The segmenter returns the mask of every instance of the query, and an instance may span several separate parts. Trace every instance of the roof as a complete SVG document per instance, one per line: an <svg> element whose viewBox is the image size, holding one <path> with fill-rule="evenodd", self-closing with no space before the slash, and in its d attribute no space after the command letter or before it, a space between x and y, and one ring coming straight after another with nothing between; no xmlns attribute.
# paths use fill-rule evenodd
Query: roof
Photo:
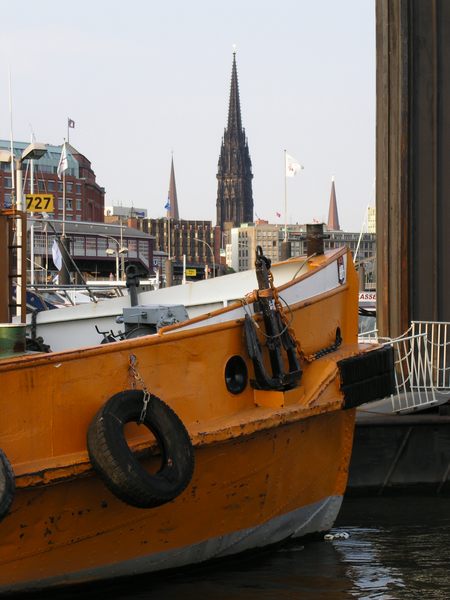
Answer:
<svg viewBox="0 0 450 600"><path fill-rule="evenodd" d="M108 235L113 237L120 238L122 232L122 237L140 239L154 239L154 236L142 231L130 227L113 224L98 223L94 222L72 221L66 221L65 230L68 235L95 235L99 236L104 235ZM43 227L46 222L50 222L58 233L62 232L63 221L58 220L40 219L36 219L34 223Z"/></svg>
<svg viewBox="0 0 450 600"><path fill-rule="evenodd" d="M39 170L39 168L48 172L56 173L62 150L62 144L57 146L49 144L45 144L47 148L47 152L39 160L35 161L36 169ZM72 155L75 154L83 155L72 146L68 144L66 144L67 149L68 165L69 169L68 174L78 178L79 176L79 163ZM24 149L28 146L30 142L13 141L13 152L16 157L20 157ZM7 140L0 140L0 149L10 150L11 141Z"/></svg>

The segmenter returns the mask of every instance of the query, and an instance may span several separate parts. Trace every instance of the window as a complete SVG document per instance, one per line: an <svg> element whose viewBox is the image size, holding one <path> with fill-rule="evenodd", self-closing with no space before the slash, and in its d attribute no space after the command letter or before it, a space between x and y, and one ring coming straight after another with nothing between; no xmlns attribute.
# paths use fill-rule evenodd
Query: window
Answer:
<svg viewBox="0 0 450 600"><path fill-rule="evenodd" d="M81 194L81 184L77 183L76 186L76 193L77 195Z"/></svg>
<svg viewBox="0 0 450 600"><path fill-rule="evenodd" d="M53 192L55 189L55 182L51 180L49 180L47 184L48 186L48 190L49 192Z"/></svg>
<svg viewBox="0 0 450 600"><path fill-rule="evenodd" d="M77 211L81 211L82 209L81 203L81 199L76 199L76 209Z"/></svg>
<svg viewBox="0 0 450 600"><path fill-rule="evenodd" d="M71 193L73 189L73 183L71 182L67 182L66 185L66 191Z"/></svg>
<svg viewBox="0 0 450 600"><path fill-rule="evenodd" d="M58 192L62 192L63 190L63 185L61 181L59 181L58 184Z"/></svg>
<svg viewBox="0 0 450 600"><path fill-rule="evenodd" d="M7 188L12 188L12 179L9 177L5 177L4 180L4 186Z"/></svg>

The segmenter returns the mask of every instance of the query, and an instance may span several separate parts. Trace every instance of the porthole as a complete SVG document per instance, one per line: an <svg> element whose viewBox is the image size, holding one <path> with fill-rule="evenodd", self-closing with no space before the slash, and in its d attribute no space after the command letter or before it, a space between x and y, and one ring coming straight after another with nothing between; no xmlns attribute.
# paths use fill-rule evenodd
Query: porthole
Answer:
<svg viewBox="0 0 450 600"><path fill-rule="evenodd" d="M234 355L228 361L225 370L225 379L227 390L233 394L239 394L246 388L248 377L247 367L242 357L238 355Z"/></svg>

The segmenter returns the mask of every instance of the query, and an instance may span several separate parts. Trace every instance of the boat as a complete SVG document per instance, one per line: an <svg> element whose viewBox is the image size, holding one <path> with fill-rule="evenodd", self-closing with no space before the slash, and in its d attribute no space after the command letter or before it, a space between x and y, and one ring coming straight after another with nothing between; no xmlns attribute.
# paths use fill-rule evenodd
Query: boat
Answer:
<svg viewBox="0 0 450 600"><path fill-rule="evenodd" d="M66 306L63 311L50 311L46 310L26 315L32 340L40 339L54 351L59 351L98 344L113 334L120 338L125 329L120 322L124 310L133 306L131 295L126 294L121 296L75 306ZM226 307L244 297L248 290L254 289L257 283L254 269L215 278L187 283L182 285L149 290L142 287L140 279L136 276L134 265L127 267L129 273L128 282L133 287L133 281L140 283L136 286L136 301L140 306L155 305L181 305L185 307L187 317L192 318ZM272 265L272 273L276 286L283 285L308 269L304 257Z"/></svg>
<svg viewBox="0 0 450 600"><path fill-rule="evenodd" d="M154 334L60 352L15 354L0 359L1 410L0 437L0 594L21 593L170 569L234 555L331 529L339 510L346 486L357 405L390 393L393 380L391 348L357 343L358 282L349 251L342 248L308 258L292 279L275 286L269 262L258 248L255 271L257 284L234 304L160 328Z"/></svg>

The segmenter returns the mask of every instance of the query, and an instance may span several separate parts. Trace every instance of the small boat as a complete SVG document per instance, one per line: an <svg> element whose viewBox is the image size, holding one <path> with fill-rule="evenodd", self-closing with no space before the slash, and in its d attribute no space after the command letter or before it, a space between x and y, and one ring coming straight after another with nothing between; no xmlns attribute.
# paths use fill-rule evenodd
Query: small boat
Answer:
<svg viewBox="0 0 450 600"><path fill-rule="evenodd" d="M124 309L132 307L131 295L126 294L122 296L103 300L99 302L66 307L63 311L43 311L27 315L27 322L34 338L41 338L54 352L102 343L105 336L122 333L126 330L120 322ZM155 305L180 305L185 307L187 318L193 318L233 304L257 286L255 270L250 270L210 279L192 282L177 286L148 290L139 283L136 289L137 301L140 306ZM302 271L308 271L304 258L273 264L271 269L276 286L282 285L296 277ZM132 264L129 268L131 274L130 281L134 280Z"/></svg>
<svg viewBox="0 0 450 600"><path fill-rule="evenodd" d="M24 592L164 570L224 557L330 529L338 513L346 486L355 420L355 406L391 393L393 384L392 349L357 343L358 283L350 253L340 248L299 263L288 261L286 270L297 264L284 283L275 285L269 262L259 249L256 261L256 284L236 303L160 329L154 334L95 346L50 353L27 353L0 359L1 410L0 439L0 593Z"/></svg>

